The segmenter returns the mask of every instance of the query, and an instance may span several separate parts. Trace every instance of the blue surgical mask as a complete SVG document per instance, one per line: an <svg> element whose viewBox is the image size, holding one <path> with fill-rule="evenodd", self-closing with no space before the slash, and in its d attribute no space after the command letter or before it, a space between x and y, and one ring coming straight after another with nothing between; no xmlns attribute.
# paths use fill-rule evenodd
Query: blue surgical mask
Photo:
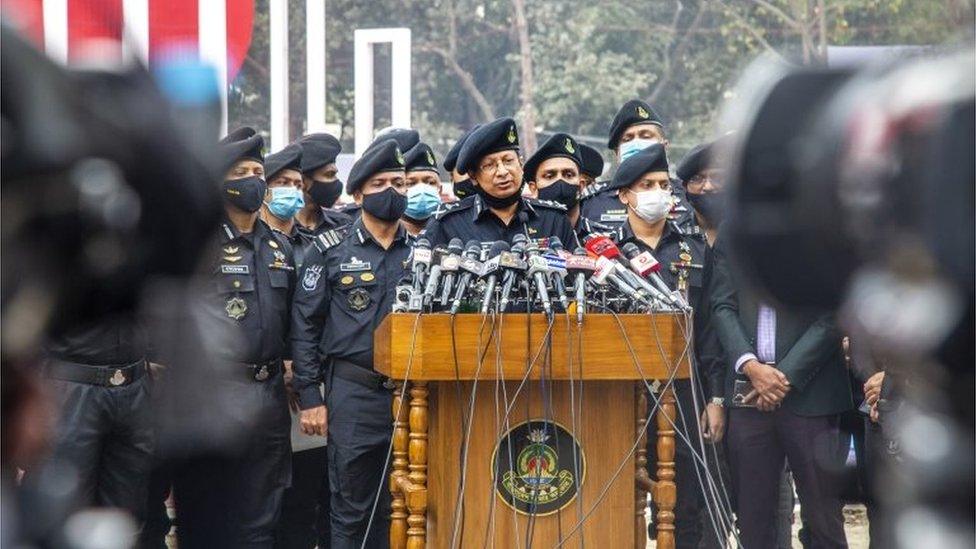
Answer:
<svg viewBox="0 0 976 549"><path fill-rule="evenodd" d="M270 189L272 195L271 199L267 204L270 212L277 217L284 220L291 219L300 210L304 207L304 201L302 191L292 186L274 187Z"/></svg>
<svg viewBox="0 0 976 549"><path fill-rule="evenodd" d="M407 207L405 213L408 217L417 220L423 220L429 218L437 209L441 204L441 200L437 189L432 186L427 184L420 183L410 187L407 191Z"/></svg>
<svg viewBox="0 0 976 549"><path fill-rule="evenodd" d="M659 144L662 142L657 139L649 139L635 138L630 141L620 144L619 149L620 162L622 162L631 156L642 150L647 148L654 144Z"/></svg>

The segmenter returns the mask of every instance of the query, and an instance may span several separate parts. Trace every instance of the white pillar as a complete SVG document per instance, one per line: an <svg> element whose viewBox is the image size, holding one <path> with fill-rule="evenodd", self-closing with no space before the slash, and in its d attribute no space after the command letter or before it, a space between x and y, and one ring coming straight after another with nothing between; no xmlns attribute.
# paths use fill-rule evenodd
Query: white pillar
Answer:
<svg viewBox="0 0 976 549"><path fill-rule="evenodd" d="M391 35L391 48L392 52L391 67L392 76L391 81L391 124L395 127L409 128L411 123L411 30L407 28L394 29Z"/></svg>
<svg viewBox="0 0 976 549"><path fill-rule="evenodd" d="M64 64L68 63L68 13L67 0L44 0L42 4L45 50L47 55L53 59Z"/></svg>
<svg viewBox="0 0 976 549"><path fill-rule="evenodd" d="M211 64L215 69L217 76L220 93L221 111L220 137L227 135L227 90L228 86L227 59L226 4L225 0L199 0L198 5L198 22L199 32L198 41L201 60Z"/></svg>
<svg viewBox="0 0 976 549"><path fill-rule="evenodd" d="M149 0L123 0L122 8L123 12L122 55L125 60L136 57L144 64L148 64L149 34Z"/></svg>
<svg viewBox="0 0 976 549"><path fill-rule="evenodd" d="M287 0L270 0L269 7L270 41L270 145L271 151L276 152L289 143L289 106L288 65L288 15Z"/></svg>
<svg viewBox="0 0 976 549"><path fill-rule="evenodd" d="M411 63L410 28L386 28L384 29L359 29L354 32L354 87L355 115L354 120L355 142L355 152L358 158L372 140L374 107L373 98L373 46L378 43L391 43L391 124L396 127L411 127Z"/></svg>
<svg viewBox="0 0 976 549"><path fill-rule="evenodd" d="M372 139L373 123L373 86L373 48L368 39L369 30L355 30L354 36L354 151L357 158L366 148Z"/></svg>
<svg viewBox="0 0 976 549"><path fill-rule="evenodd" d="M307 111L306 132L311 133L325 131L326 119L326 96L327 92L326 81L326 39L325 0L306 0L306 60L307 64L306 87L306 107Z"/></svg>

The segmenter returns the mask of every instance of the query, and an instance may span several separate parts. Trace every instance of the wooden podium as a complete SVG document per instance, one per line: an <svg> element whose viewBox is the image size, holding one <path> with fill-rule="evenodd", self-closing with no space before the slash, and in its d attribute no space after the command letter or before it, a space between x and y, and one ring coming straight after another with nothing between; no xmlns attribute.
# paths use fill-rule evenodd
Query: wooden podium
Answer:
<svg viewBox="0 0 976 549"><path fill-rule="evenodd" d="M666 380L676 371L675 378L688 378L689 369L680 315L587 315L580 329L574 316L556 315L552 328L550 352L544 352L548 323L543 315L510 314L487 317L477 314L459 314L453 319L446 314L391 313L375 332L375 369L395 380L407 380L406 396L399 382L393 401L394 427L390 483L392 498L390 541L393 549L465 547L577 547L581 537L586 546L603 548L646 547L645 494L651 490L657 505L657 548L674 548L674 431L667 417L675 420L674 391L663 391L657 417L657 482L650 481L646 469L645 421L649 410L644 378ZM513 494L525 494L519 479L538 479L513 473L511 449L517 442L514 434L506 438L507 429L528 420L527 430L545 418L575 437L580 453L569 473L565 457L539 462L532 453L525 462L539 472L557 462L563 465L558 481L539 491L538 482L524 487L533 494L528 514L518 496L501 497L498 481ZM462 423L473 406L469 429L462 504L457 506L462 469ZM553 500L554 509L535 514L541 494L557 494L566 486L568 501ZM510 470L502 482L492 458L504 440ZM502 394L511 402L508 425L499 423L506 409ZM545 437L536 429L527 437L540 443ZM548 393L539 390L544 371Z"/></svg>

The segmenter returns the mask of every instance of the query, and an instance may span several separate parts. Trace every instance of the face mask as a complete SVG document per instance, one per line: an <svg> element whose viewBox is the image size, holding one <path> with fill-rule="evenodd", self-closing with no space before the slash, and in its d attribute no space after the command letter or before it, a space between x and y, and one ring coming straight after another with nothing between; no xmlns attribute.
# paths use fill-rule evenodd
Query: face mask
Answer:
<svg viewBox="0 0 976 549"><path fill-rule="evenodd" d="M364 195L362 201L362 209L371 215L383 221L396 221L404 214L407 204L407 197L392 187L390 187L380 192Z"/></svg>
<svg viewBox="0 0 976 549"><path fill-rule="evenodd" d="M662 142L657 139L646 139L636 138L624 143L619 146L619 150L620 162L622 162L631 156L642 150L647 148L654 144L659 144Z"/></svg>
<svg viewBox="0 0 976 549"><path fill-rule="evenodd" d="M470 178L466 178L453 184L453 193L460 199L476 194L476 190L475 186Z"/></svg>
<svg viewBox="0 0 976 549"><path fill-rule="evenodd" d="M312 200L317 206L325 208L331 208L341 195L343 185L342 181L337 180L331 181L325 181L313 180L308 192Z"/></svg>
<svg viewBox="0 0 976 549"><path fill-rule="evenodd" d="M672 206L672 197L670 192L658 189L634 193L637 199L637 206L631 208L636 212L638 216L649 223L654 223L666 217Z"/></svg>
<svg viewBox="0 0 976 549"><path fill-rule="evenodd" d="M579 187L560 179L546 187L538 189L538 199L556 202L564 205L567 209L571 209L578 204Z"/></svg>
<svg viewBox="0 0 976 549"><path fill-rule="evenodd" d="M267 187L266 182L260 177L254 176L244 178L223 181L222 188L224 198L228 203L239 209L249 213L255 212L261 207Z"/></svg>
<svg viewBox="0 0 976 549"><path fill-rule="evenodd" d="M721 224L725 217L727 199L724 192L698 194L686 193L686 199L710 227L716 227Z"/></svg>
<svg viewBox="0 0 976 549"><path fill-rule="evenodd" d="M441 200L439 195L437 189L427 184L419 183L409 188L407 192L407 203L405 215L416 220L423 220L429 218L437 209L441 205Z"/></svg>
<svg viewBox="0 0 976 549"><path fill-rule="evenodd" d="M267 203L269 211L274 215L280 219L287 220L292 218L298 211L304 207L304 199L301 191L295 187L290 186L286 187L275 187L271 189L272 196L271 200Z"/></svg>
<svg viewBox="0 0 976 549"><path fill-rule="evenodd" d="M517 202L521 199L521 194L522 186L511 195L503 198L494 197L483 190L480 186L476 186L476 191L489 208L502 209L509 207Z"/></svg>

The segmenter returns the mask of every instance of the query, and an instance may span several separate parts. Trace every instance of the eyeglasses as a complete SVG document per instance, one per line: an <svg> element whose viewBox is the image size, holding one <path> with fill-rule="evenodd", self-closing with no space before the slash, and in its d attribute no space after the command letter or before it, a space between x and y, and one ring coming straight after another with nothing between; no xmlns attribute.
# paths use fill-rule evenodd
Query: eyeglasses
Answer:
<svg viewBox="0 0 976 549"><path fill-rule="evenodd" d="M508 171L512 171L519 167L519 161L517 157L506 157L508 158L503 158L496 161L488 161L479 165L478 169L479 173L484 173L487 175L494 176L497 172L500 165Z"/></svg>
<svg viewBox="0 0 976 549"><path fill-rule="evenodd" d="M689 179L686 185L687 189L694 193L698 193L704 188L706 184L710 184L714 188L719 189L724 187L725 181L724 174L718 173L704 174L698 174Z"/></svg>

